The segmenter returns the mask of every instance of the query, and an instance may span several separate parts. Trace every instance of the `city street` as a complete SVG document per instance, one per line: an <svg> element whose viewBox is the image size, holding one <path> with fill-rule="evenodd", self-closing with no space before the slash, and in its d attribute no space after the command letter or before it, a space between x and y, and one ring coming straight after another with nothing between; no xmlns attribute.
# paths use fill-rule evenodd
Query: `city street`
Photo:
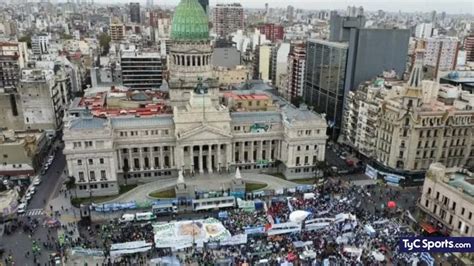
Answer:
<svg viewBox="0 0 474 266"><path fill-rule="evenodd" d="M63 154L60 148L56 153L53 162L46 173L46 174L41 177L41 185L36 187L37 191L33 197L28 205L27 209L41 209L45 207L45 202L48 202L52 197L54 191L58 189L59 185L58 182L59 178L64 170L66 162Z"/></svg>
<svg viewBox="0 0 474 266"><path fill-rule="evenodd" d="M41 254L36 258L43 264L49 261L49 255L55 249L48 249L43 246L43 243L50 242L52 244L56 242L57 234L56 229L49 229L43 226L47 214L50 210L48 204L49 200L57 193L61 184L60 177L65 167L65 158L60 148L56 153L55 158L47 172L41 177L42 183L36 187L36 192L29 203L26 212L18 218L17 227L21 223L27 223L28 219L37 219L39 224L32 234L26 233L21 227L17 228L15 232L9 235L5 235L5 230L1 230L3 234L0 243L5 249L3 256L3 260L11 254L14 260L16 265L34 265L32 253L32 244L33 240L37 241L41 250ZM25 256L26 252L31 252L28 258ZM11 226L14 223L7 223L7 226ZM48 231L50 237L48 242Z"/></svg>

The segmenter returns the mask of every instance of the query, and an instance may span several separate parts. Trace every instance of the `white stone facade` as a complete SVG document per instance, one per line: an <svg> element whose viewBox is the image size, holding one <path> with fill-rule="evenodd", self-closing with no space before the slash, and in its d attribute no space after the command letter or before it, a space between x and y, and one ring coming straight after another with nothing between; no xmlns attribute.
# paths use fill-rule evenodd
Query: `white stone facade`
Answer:
<svg viewBox="0 0 474 266"><path fill-rule="evenodd" d="M426 220L431 222L443 231L454 237L474 237L474 189L472 173L461 173L455 169L447 169L439 163L431 165L424 181L422 193L420 200L418 204L419 208L428 215Z"/></svg>
<svg viewBox="0 0 474 266"><path fill-rule="evenodd" d="M86 117L74 118L66 124L64 132L65 152L70 175L76 177L79 197L89 197L89 171L94 171L95 179L91 182L93 195L112 195L117 193L118 184L145 182L153 181L161 177L174 177L180 169L187 175L234 171L236 166L245 171L272 172L281 172L288 178L306 178L315 176L317 163L324 160L326 137L326 122L322 117L305 108L300 109L290 106L283 107L280 111L260 112L244 112L230 113L226 107L213 107L208 95L193 95L189 105L183 108L176 107L173 115L162 115L151 117L120 117L103 119ZM100 181L100 174L102 170L106 171L106 179ZM126 169L128 165L128 178L123 178ZM206 104L204 113L202 103ZM104 163L97 163L102 158ZM106 183L108 187L100 187ZM93 158L92 164L87 163Z"/></svg>

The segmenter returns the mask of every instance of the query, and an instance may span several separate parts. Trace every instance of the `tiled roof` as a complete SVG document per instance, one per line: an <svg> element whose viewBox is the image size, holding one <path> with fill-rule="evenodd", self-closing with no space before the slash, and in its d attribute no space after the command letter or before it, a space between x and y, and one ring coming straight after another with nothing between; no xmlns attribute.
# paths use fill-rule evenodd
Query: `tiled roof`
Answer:
<svg viewBox="0 0 474 266"><path fill-rule="evenodd" d="M93 117L84 117L82 118L76 119L71 122L71 124L70 128L73 129L98 129L103 128L106 122L107 122L106 119L99 118Z"/></svg>
<svg viewBox="0 0 474 266"><path fill-rule="evenodd" d="M252 123L259 122L276 123L280 123L281 121L281 116L279 112L268 111L265 111L261 112L233 112L230 114L232 121L232 122L241 123Z"/></svg>
<svg viewBox="0 0 474 266"><path fill-rule="evenodd" d="M158 115L160 116L146 117L136 117L132 116L126 117L115 117L111 118L112 128L134 128L145 127L160 126L173 125L174 121L172 115Z"/></svg>

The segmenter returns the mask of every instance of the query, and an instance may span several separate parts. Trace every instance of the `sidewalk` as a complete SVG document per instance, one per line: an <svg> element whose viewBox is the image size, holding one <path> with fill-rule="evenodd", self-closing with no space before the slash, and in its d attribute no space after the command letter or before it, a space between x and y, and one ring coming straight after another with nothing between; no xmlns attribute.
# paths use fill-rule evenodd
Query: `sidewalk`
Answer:
<svg viewBox="0 0 474 266"><path fill-rule="evenodd" d="M48 202L47 206L45 211L49 217L54 217L60 221L62 225L66 225L68 231L73 231L72 239L78 238L79 234L76 223L80 220L80 212L76 207L72 206L69 198L70 196L70 191L65 191L65 187L60 187L58 192L56 196ZM58 233L64 233L64 229L62 228L58 230ZM74 223L74 226L69 226L70 223ZM59 216L54 214L59 211ZM63 183L62 182L62 176L59 182Z"/></svg>

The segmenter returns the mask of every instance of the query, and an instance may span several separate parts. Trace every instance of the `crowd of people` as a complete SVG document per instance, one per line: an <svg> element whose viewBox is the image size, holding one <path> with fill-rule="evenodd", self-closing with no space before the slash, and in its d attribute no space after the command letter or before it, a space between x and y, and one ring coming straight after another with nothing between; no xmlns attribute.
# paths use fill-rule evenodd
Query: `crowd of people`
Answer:
<svg viewBox="0 0 474 266"><path fill-rule="evenodd" d="M247 244L227 246L209 243L200 248L194 247L177 250L152 248L150 251L122 256L118 258L107 258L105 262L133 262L147 261L155 257L174 257L185 265L213 265L217 260L231 261L236 265L254 265L260 261L273 265L285 262L304 264L314 261L324 261L354 265L377 264L383 257L384 263L401 264L409 263L414 259L414 255L398 254L397 249L398 237L414 234L399 222L396 211L387 209L381 210L367 208L367 202L373 200L378 190L381 195L383 189L395 197L397 192L380 186L375 186L363 188L354 186L344 186L340 183L330 183L307 192L313 196L308 199L302 191L287 192L283 195L261 198L267 203L265 209L252 210L238 209L227 210L227 217L221 219L222 223L232 235L244 234L248 228L271 228L271 223L285 223L289 221L290 213L295 210L304 210L311 214L307 219L315 218L334 217L341 213L349 214L357 219L330 224L317 230L305 230L304 225L301 231L271 236L261 233L249 234ZM131 223L121 224L117 221L109 221L109 223L87 227L87 231L83 229L81 238L71 244L87 248L104 250L107 257L107 249L111 244L142 240L153 243L153 229L151 223L135 224ZM366 232L365 225L370 225L374 229L373 233Z"/></svg>

